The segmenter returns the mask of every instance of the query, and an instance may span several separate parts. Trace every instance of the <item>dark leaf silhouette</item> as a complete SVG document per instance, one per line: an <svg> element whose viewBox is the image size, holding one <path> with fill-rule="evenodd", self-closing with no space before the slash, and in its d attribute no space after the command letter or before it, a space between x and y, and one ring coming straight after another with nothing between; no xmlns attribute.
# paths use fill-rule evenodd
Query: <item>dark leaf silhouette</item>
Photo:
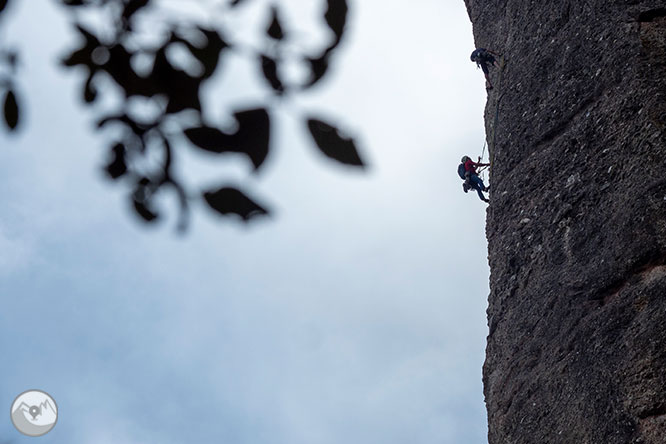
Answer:
<svg viewBox="0 0 666 444"><path fill-rule="evenodd" d="M70 67L80 65L86 65L91 71L95 69L93 62L92 52L101 45L100 41L91 33L81 26L77 25L78 30L84 38L85 41L83 46L71 53L68 57L63 60L63 64Z"/></svg>
<svg viewBox="0 0 666 444"><path fill-rule="evenodd" d="M107 165L105 169L106 171L112 179L116 179L124 175L127 171L127 165L125 159L125 154L126 150L124 145L119 143L112 147L112 152L113 158L111 162Z"/></svg>
<svg viewBox="0 0 666 444"><path fill-rule="evenodd" d="M203 196L209 206L222 215L235 214L240 216L245 222L257 216L268 214L268 211L249 198L244 193L237 189L232 187L224 187L214 191L203 192Z"/></svg>
<svg viewBox="0 0 666 444"><path fill-rule="evenodd" d="M164 171L166 176L170 176L171 172L171 168L173 160L172 149L171 145L166 137L162 133L161 137L165 152Z"/></svg>
<svg viewBox="0 0 666 444"><path fill-rule="evenodd" d="M278 18L278 11L276 7L272 5L271 10L271 21L269 26L266 32L268 36L276 40L281 40L284 38L284 34Z"/></svg>
<svg viewBox="0 0 666 444"><path fill-rule="evenodd" d="M146 203L135 200L133 200L133 206L138 215L142 217L146 222L153 222L158 218L158 214L147 207Z"/></svg>
<svg viewBox="0 0 666 444"><path fill-rule="evenodd" d="M19 120L19 110L18 105L15 94L12 90L8 90L5 96L4 103L4 115L5 121L10 130L15 130L18 124Z"/></svg>
<svg viewBox="0 0 666 444"><path fill-rule="evenodd" d="M342 37L346 23L348 8L346 0L327 0L328 7L324 17L329 27L334 33L336 37L335 42L333 46L337 46Z"/></svg>
<svg viewBox="0 0 666 444"><path fill-rule="evenodd" d="M97 95L97 90L92 84L93 75L90 75L87 80L84 87L84 100L86 103L90 103L94 101L96 99Z"/></svg>
<svg viewBox="0 0 666 444"><path fill-rule="evenodd" d="M329 66L329 59L333 51L339 44L342 38L346 24L348 9L346 0L327 0L327 9L324 17L328 26L335 33L335 38L332 44L322 52L320 56L316 57L306 57L305 60L310 64L311 72L310 78L303 86L303 88L308 88L312 86L324 77Z"/></svg>
<svg viewBox="0 0 666 444"><path fill-rule="evenodd" d="M101 66L124 91L126 97L137 96L141 96L150 97L160 92L156 87L157 82L151 78L144 78L139 76L134 70L131 65L131 58L133 54L120 44L115 44L108 48L108 61Z"/></svg>
<svg viewBox="0 0 666 444"><path fill-rule="evenodd" d="M270 119L266 109L261 108L235 113L234 116L238 123L238 130L232 134L227 134L216 128L204 126L185 129L184 134L193 144L207 151L216 153L233 152L244 153L250 158L256 170L262 165L269 151L270 129Z"/></svg>
<svg viewBox="0 0 666 444"><path fill-rule="evenodd" d="M265 55L261 55L262 72L265 78L271 86L278 94L282 94L284 92L285 88L278 75L277 62L273 59Z"/></svg>
<svg viewBox="0 0 666 444"><path fill-rule="evenodd" d="M4 10L8 3L8 0L0 0L0 14Z"/></svg>
<svg viewBox="0 0 666 444"><path fill-rule="evenodd" d="M133 206L138 215L142 217L147 222L155 221L158 217L158 213L151 208L150 202L155 186L149 179L144 177L137 183L137 187L132 195Z"/></svg>
<svg viewBox="0 0 666 444"><path fill-rule="evenodd" d="M308 82L303 87L309 87L313 85L321 79L325 75L329 65L328 62L329 57L329 53L325 53L320 57L315 59L313 58L306 58L306 61L309 62L311 69L311 76Z"/></svg>
<svg viewBox="0 0 666 444"><path fill-rule="evenodd" d="M218 153L229 151L229 149L225 146L227 139L229 136L218 129L206 126L196 127L184 130L184 133L191 142L197 146L207 151Z"/></svg>
<svg viewBox="0 0 666 444"><path fill-rule="evenodd" d="M120 179L134 189L130 199L135 212L144 220L150 222L159 218L154 194L163 189L176 194L181 206L180 229L186 227L191 191L176 164L183 134L197 149L219 154L236 153L248 157L256 172L264 165L270 149L271 123L266 104L231 114L238 123L233 130L219 128L209 122L210 111L202 100L209 79L217 78L223 55L234 48L226 41L227 24L205 20L201 22L171 20L166 16L156 35L159 40L144 43L133 27L156 2L149 0L60 0L61 4L73 7L68 9L81 39L61 63L67 67L83 67L86 73L81 83L83 99L89 104L112 93L96 88L102 78L110 80L119 88L121 102L117 108L97 111L99 128L111 123L120 133L118 142L109 148L109 158L103 169L111 179ZM268 14L262 33L268 47L259 49L239 45L238 53L262 64L260 71L266 82L265 89L277 96L316 84L327 74L331 59L343 36L347 22L348 6L347 0L317 0L325 4L320 27L331 29L332 39L314 51L302 55L304 63L311 73L304 85L287 82L282 76L283 58L295 51L284 46L289 33L283 26L283 11L276 1L265 2ZM316 119L311 119L306 122L316 144L326 156L348 165L363 166L353 140L342 136L336 127ZM226 187L218 190L209 190L201 194L208 205L220 214L238 215L244 221L268 211L234 187ZM101 15L111 29L86 28L78 23L88 12ZM197 62L198 71L181 66L183 59L169 57L176 47L185 49ZM134 103L151 103L150 117L139 118L134 112ZM226 0L232 9L251 2L244 0ZM156 161L155 153L159 153L161 161Z"/></svg>
<svg viewBox="0 0 666 444"><path fill-rule="evenodd" d="M327 156L344 164L355 166L365 167L359 155L353 139L341 137L337 128L319 120L311 118L307 120L308 128L320 150Z"/></svg>
<svg viewBox="0 0 666 444"><path fill-rule="evenodd" d="M166 53L167 45L164 45L156 54L152 73L150 77L156 86L167 95L169 99L167 107L167 113L175 113L187 109L194 109L201 112L201 104L199 98L199 90L201 79L192 77L183 71L172 66L167 59ZM127 84L122 81L121 85Z"/></svg>

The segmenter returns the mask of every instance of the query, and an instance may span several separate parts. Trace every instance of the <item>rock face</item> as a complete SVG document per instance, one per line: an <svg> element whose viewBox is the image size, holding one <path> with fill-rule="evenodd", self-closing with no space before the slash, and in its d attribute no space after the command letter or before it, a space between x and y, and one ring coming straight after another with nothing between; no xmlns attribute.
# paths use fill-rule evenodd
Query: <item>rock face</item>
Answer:
<svg viewBox="0 0 666 444"><path fill-rule="evenodd" d="M491 175L492 193L487 220L491 282L488 313L489 331L483 381L488 414L490 444L538 443L666 444L666 3L662 0L465 0L473 26L476 47L487 47L507 57L501 80L497 70L490 69L495 89L489 92L485 118L492 165Z"/></svg>

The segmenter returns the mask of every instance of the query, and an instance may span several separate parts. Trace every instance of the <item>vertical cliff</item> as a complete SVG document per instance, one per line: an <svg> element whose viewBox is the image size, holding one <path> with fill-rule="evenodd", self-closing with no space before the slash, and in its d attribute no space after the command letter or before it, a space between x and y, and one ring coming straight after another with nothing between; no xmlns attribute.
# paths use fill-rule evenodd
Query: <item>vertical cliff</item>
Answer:
<svg viewBox="0 0 666 444"><path fill-rule="evenodd" d="M489 332L483 379L489 422L489 444L526 443L587 443L591 444L666 443L666 3L662 0L464 0L473 24L475 44L502 53L507 59L500 86L497 72L490 72L496 88L489 93L485 116L487 136L491 144L492 193L487 220L491 277L488 314Z"/></svg>

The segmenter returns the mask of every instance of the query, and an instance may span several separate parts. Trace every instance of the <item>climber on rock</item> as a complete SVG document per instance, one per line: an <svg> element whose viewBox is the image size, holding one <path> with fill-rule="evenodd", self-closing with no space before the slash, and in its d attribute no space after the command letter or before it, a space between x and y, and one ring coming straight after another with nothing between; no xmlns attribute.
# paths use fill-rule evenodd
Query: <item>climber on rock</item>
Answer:
<svg viewBox="0 0 666 444"><path fill-rule="evenodd" d="M484 195L483 192L488 192L491 188L485 186L482 180L478 175L476 167L483 167L491 165L489 164L481 163L479 157L478 162L474 162L467 156L462 156L461 163L458 168L458 174L464 181L463 186L463 190L466 194L470 189L474 189L478 192L479 198L485 202L490 202Z"/></svg>
<svg viewBox="0 0 666 444"><path fill-rule="evenodd" d="M471 61L475 62L478 65L476 66L481 68L484 74L486 81L486 89L489 90L494 89L490 81L488 65L492 65L497 68L501 68L494 56L500 56L492 51L488 50L484 48L477 48L472 52L471 57Z"/></svg>

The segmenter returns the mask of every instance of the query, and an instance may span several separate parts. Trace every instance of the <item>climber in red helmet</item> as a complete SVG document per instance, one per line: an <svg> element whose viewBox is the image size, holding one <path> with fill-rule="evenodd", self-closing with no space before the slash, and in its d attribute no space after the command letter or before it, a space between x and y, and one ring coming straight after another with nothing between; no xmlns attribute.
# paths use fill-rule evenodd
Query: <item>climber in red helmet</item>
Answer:
<svg viewBox="0 0 666 444"><path fill-rule="evenodd" d="M471 189L475 189L479 196L479 198L485 202L490 202L484 195L483 192L488 192L491 187L486 187L482 180L478 175L477 171L477 167L483 167L491 165L489 164L480 162L480 157L478 162L474 162L467 156L463 156L461 160L461 164L464 168L464 175L465 181L463 184L463 190L466 194Z"/></svg>

